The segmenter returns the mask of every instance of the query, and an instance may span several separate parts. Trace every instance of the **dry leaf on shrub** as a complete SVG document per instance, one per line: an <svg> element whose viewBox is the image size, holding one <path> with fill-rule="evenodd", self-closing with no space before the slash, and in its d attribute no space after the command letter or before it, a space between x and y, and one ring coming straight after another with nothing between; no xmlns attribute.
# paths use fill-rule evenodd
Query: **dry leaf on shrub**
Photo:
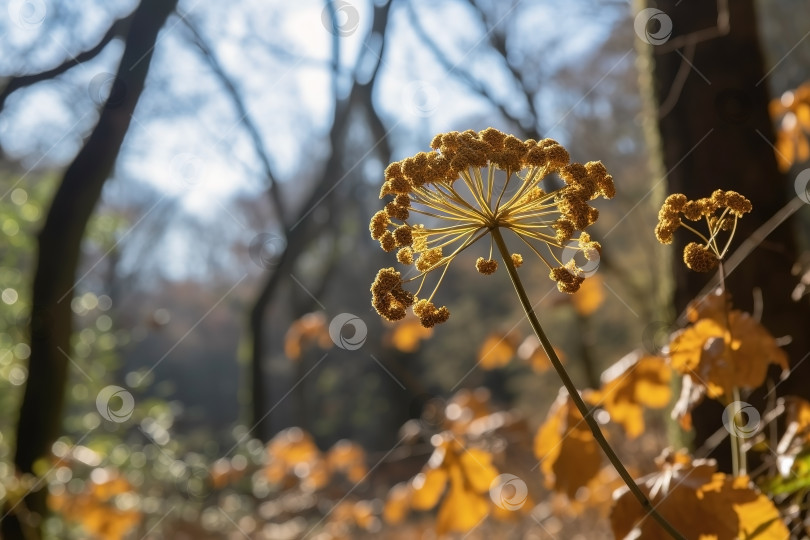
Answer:
<svg viewBox="0 0 810 540"><path fill-rule="evenodd" d="M643 355L637 351L624 357L602 374L603 384L599 391L595 392L591 399L600 404L610 415L611 419L623 427L629 438L634 439L644 432L644 408L660 409L668 405L671 399L671 391L670 387L671 371L664 359L656 356Z"/></svg>
<svg viewBox="0 0 810 540"><path fill-rule="evenodd" d="M772 501L755 489L747 476L735 477L716 472L716 463L712 460L692 460L684 454L669 454L658 460L660 472L641 478L637 482L659 513L679 530L686 538L726 540L741 538L755 538L759 540L783 540L789 537L789 533ZM634 496L625 486L615 493L616 503L611 514L611 526L616 539L641 538L647 540L663 540L671 538L642 508Z"/></svg>
<svg viewBox="0 0 810 540"><path fill-rule="evenodd" d="M587 485L589 481L597 475L601 467L602 456L601 451L592 433L567 392L561 390L560 394L553 404L544 423L537 431L534 442L534 454L540 462L540 468L544 475L547 488L567 494L573 500L578 489ZM590 399L591 395L583 393L584 399Z"/></svg>

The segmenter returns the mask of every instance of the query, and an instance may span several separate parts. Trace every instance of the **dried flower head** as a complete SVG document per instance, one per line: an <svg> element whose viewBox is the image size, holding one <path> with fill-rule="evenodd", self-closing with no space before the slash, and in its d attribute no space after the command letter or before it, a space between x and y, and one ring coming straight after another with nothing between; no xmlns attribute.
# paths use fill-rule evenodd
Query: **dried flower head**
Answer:
<svg viewBox="0 0 810 540"><path fill-rule="evenodd" d="M612 198L615 193L612 177L600 162L569 163L569 154L560 144L550 139L524 141L491 128L480 131L451 132L437 135L431 144L433 151L420 153L387 166L380 197L394 197L370 221L371 236L388 252L398 249L397 258L401 264L414 265L416 274L404 280L393 268L382 269L372 285L373 305L384 318L395 321L404 317L406 308L411 306L423 325L429 327L447 320L449 313L446 307L435 307L432 300L451 262L461 253L495 229L509 230L547 265L550 276L564 292L575 292L584 279L583 272L573 259L563 261L561 250L567 247L572 252L581 252L589 261L598 256L599 244L582 231L598 219L598 211L588 203L597 197ZM498 264L492 257L492 245L490 241L489 257L479 257L475 265L480 273L488 275L496 271ZM440 270L440 276L431 293L420 297L428 274ZM556 185L540 184L553 172L563 181ZM406 292L402 285L414 281L418 283L416 293ZM510 263L518 267L523 261L522 255L513 254ZM423 217L424 223L414 223L415 216Z"/></svg>
<svg viewBox="0 0 810 540"><path fill-rule="evenodd" d="M675 230L681 227L695 234L701 239L702 243L691 242L685 247L683 255L684 261L688 268L700 272L712 271L726 255L735 232L738 219L752 210L751 202L739 193L732 191L715 190L710 197L689 201L685 195L678 193L668 196L659 212L659 219L655 231L657 239L664 244L672 243ZM708 236L683 221L683 220L698 221L705 219L708 227ZM728 238L721 249L718 239L719 232L728 232Z"/></svg>

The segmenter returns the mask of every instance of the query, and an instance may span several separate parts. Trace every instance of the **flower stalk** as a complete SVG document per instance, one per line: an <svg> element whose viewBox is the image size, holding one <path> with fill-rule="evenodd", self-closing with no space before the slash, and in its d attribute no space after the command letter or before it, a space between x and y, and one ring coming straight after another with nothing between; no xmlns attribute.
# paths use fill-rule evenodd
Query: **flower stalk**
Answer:
<svg viewBox="0 0 810 540"><path fill-rule="evenodd" d="M490 232L502 257L504 264L528 319L543 348L577 408L583 417L606 456L627 486L639 502L644 510L656 520L672 538L684 540L684 538L655 508L633 479L604 436L597 422L593 416L593 410L588 407L582 398L542 328L520 279L505 242L498 228L494 227Z"/></svg>

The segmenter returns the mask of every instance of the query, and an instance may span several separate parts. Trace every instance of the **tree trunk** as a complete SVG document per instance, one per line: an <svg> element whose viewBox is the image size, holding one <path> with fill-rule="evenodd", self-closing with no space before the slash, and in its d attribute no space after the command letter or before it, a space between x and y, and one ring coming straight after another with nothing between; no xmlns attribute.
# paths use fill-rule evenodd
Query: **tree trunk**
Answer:
<svg viewBox="0 0 810 540"><path fill-rule="evenodd" d="M330 132L330 154L323 171L307 201L289 223L284 223L286 247L273 268L269 270L259 294L251 308L249 326L251 346L250 360L251 392L252 436L266 442L271 436L271 412L278 403L271 403L265 388L265 377L264 362L270 348L264 333L268 309L284 277L289 275L297 260L305 251L309 244L328 224L316 224L307 218L314 208L330 195L337 182L349 173L343 161L353 112L363 111L375 141L374 152L386 164L391 154L386 132L372 102L372 95L385 45L385 35L391 3L387 1L375 6L369 37L375 34L383 41L371 77L367 82L361 83L355 80L348 96L342 101L335 92L335 108L334 119Z"/></svg>
<svg viewBox="0 0 810 540"><path fill-rule="evenodd" d="M760 48L754 0L729 1L729 26L725 27L715 2L657 0L646 4L661 10L672 22L672 35L666 42L651 46L653 84L659 110L658 127L660 131L663 161L669 193L681 192L691 199L709 196L714 189L736 190L752 201L754 211L739 221L734 248L787 203L793 194L792 185L779 171L772 146L775 138L768 110L769 97L765 66ZM787 220L759 245L725 281L736 309L753 310L753 291L760 288L764 302L762 322L774 336L792 335L793 342L786 347L794 370L790 378L778 387L778 394L793 393L810 397L810 387L796 383L810 376L810 363L799 362L810 348L810 336L806 331L810 308L807 303L797 303L789 299L793 286L790 270L797 257L791 219ZM688 237L676 236L674 251L675 307L680 313L713 276L689 271L680 256ZM693 414L697 446L722 425L721 418L722 407L706 403ZM647 29L655 36L663 36L662 27L653 22ZM728 452L722 452L718 457L727 463Z"/></svg>
<svg viewBox="0 0 810 540"><path fill-rule="evenodd" d="M72 326L71 300L73 295L82 239L86 225L100 196L103 185L111 173L143 88L159 30L175 7L177 0L143 0L134 14L117 75L107 102L102 110L97 124L83 147L66 170L52 202L44 225L38 236L38 258L34 277L30 326L31 346L27 381L19 417L15 463L19 473L33 473L38 460L47 459L52 445L61 431L63 401L66 383ZM32 538L37 532L39 521L45 512L45 490L41 489L26 497L3 521L3 537L7 540L23 538L22 527L31 528L25 538Z"/></svg>

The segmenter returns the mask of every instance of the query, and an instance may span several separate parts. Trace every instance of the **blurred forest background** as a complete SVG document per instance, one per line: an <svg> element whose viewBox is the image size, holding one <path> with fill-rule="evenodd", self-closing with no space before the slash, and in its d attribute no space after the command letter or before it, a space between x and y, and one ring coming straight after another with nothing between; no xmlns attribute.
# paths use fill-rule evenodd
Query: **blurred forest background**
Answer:
<svg viewBox="0 0 810 540"><path fill-rule="evenodd" d="M560 294L540 264L524 266L530 297L579 387L597 387L602 371L636 347L655 355L684 305L674 300L676 287L696 288L671 276L672 249L657 243L652 233L665 192L667 139L650 134L660 127L643 88L653 54L634 28L635 7L624 1L348 1L258 2L8 0L0 13L0 473L5 517L20 499L31 509L43 507L45 492L22 499L34 482L19 475L57 471L51 496L70 495L42 525L45 538L162 538L293 538L320 532L318 517L302 523L282 516L306 513L261 506L277 492L266 482L238 488L222 479L258 464L270 439L297 425L324 451L346 438L363 448L373 473L357 491L366 498L384 498L386 488L415 474L431 454L429 445L404 445L402 426L463 389L487 388L491 406L512 411L535 429L558 394L554 372L511 358L530 331L505 275L479 276L472 262L454 265L441 293L454 318L432 333L383 323L371 308L369 286L378 269L393 264L368 235L368 219L380 206L378 194L386 164L424 150L437 132L494 127L522 138L555 138L570 150L574 161L601 160L615 179L618 197L599 206L601 217L591 234L604 245L595 286L575 296ZM810 5L805 1L758 0L755 20L771 98L800 87L810 72ZM113 469L127 479L129 498L93 518L89 509L74 507L88 477L97 481ZM640 456L654 456L668 432L664 415L652 416L647 432L631 448ZM790 178L774 188L786 202L809 152L802 134L784 168ZM504 362L487 358L481 345L494 333L513 345ZM808 212L798 213L791 229L799 253L807 249ZM738 189L733 178L694 187L704 197L716 188ZM299 500L300 507L327 514L316 502ZM766 139L782 126L775 115ZM708 24L716 24L719 1Z"/></svg>

